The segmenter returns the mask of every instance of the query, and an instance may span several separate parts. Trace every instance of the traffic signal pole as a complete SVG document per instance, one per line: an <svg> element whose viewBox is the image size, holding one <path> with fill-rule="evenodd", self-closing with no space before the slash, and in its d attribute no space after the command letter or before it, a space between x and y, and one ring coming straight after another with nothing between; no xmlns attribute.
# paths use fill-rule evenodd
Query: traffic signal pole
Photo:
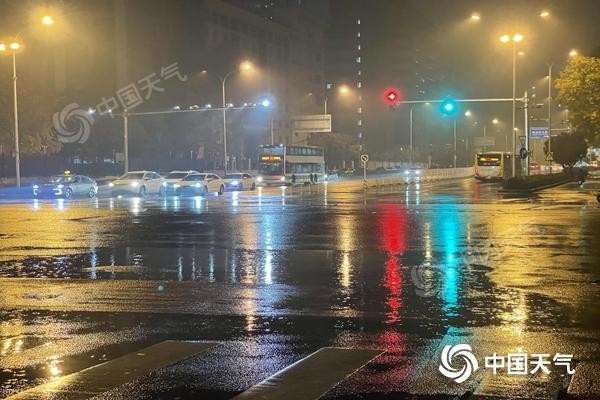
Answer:
<svg viewBox="0 0 600 400"><path fill-rule="evenodd" d="M411 105L409 112L409 141L410 145L409 150L409 158L410 168L413 164L414 127L413 106L419 104L442 103L448 99L441 100L437 99L433 100L407 100L397 101L393 104L398 105L406 104ZM511 102L515 101L526 102L526 98L517 99L509 98L477 98L473 99L453 99L454 102L459 103L479 103L483 102L487 103L500 102ZM453 129L453 139L454 144L453 146L454 150L453 165L455 169L457 165L457 156L456 152L457 148L457 125L456 118L454 118ZM513 163L515 155L517 154L513 154ZM513 132L514 137L515 132Z"/></svg>
<svg viewBox="0 0 600 400"><path fill-rule="evenodd" d="M410 109L409 120L409 127L410 125L409 131L410 135L409 158L409 166L412 170L413 164L413 132L414 128L413 113L413 107L412 105Z"/></svg>
<svg viewBox="0 0 600 400"><path fill-rule="evenodd" d="M456 118L454 118L453 123L453 168L457 168L457 122Z"/></svg>

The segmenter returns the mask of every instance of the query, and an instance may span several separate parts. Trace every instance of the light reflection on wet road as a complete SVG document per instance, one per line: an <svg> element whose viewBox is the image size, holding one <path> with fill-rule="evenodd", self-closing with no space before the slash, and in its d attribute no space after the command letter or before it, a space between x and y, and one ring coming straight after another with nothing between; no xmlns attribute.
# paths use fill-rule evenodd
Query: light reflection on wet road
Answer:
<svg viewBox="0 0 600 400"><path fill-rule="evenodd" d="M559 339L553 341L542 335L537 342L565 351L578 345L593 352L585 355L598 361L598 337L600 261L600 210L591 194L569 185L544 192L535 198L501 198L497 185L460 180L381 189L365 195L344 184L307 188L276 188L204 198L57 200L0 203L0 286L2 293L0 336L0 397L164 339L218 340L229 343L215 351L210 368L194 359L157 374L162 377L208 375L208 380L194 384L169 378L161 391L186 397L202 393L225 399L324 345L379 348L389 352L336 395L345 396L355 392L409 392L419 385L411 371L426 366L435 347L454 329L473 336L473 340L492 339L501 331L506 343L517 345L526 341L525 333L547 334ZM111 392L109 398L133 398L134 386ZM159 384L145 380L147 393L158 393Z"/></svg>

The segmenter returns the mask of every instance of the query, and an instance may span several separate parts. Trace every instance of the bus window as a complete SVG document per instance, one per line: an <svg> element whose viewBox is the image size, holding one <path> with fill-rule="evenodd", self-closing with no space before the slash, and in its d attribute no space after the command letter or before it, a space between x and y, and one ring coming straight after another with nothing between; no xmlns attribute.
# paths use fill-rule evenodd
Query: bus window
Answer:
<svg viewBox="0 0 600 400"><path fill-rule="evenodd" d="M502 155L500 154L487 154L483 153L485 154L479 154L477 158L477 165L480 166L500 166L501 164L501 159Z"/></svg>

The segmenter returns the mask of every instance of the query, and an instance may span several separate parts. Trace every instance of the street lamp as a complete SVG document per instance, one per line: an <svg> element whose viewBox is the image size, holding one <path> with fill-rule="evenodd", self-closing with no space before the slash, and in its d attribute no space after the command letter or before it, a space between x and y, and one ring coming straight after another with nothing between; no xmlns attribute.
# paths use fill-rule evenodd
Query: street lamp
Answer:
<svg viewBox="0 0 600 400"><path fill-rule="evenodd" d="M54 24L54 20L51 15L46 15L42 17L41 22L42 24L47 26L52 25Z"/></svg>
<svg viewBox="0 0 600 400"><path fill-rule="evenodd" d="M578 51L576 49L572 49L569 53L570 58L571 57L574 57L578 55Z"/></svg>
<svg viewBox="0 0 600 400"><path fill-rule="evenodd" d="M542 10L540 13L540 17L545 18L551 17L550 16L550 12L547 10Z"/></svg>
<svg viewBox="0 0 600 400"><path fill-rule="evenodd" d="M475 22L481 20L481 15L478 13L475 12L471 14L470 19L470 20Z"/></svg>
<svg viewBox="0 0 600 400"><path fill-rule="evenodd" d="M500 37L500 41L503 43L508 43L512 41L512 132L512 176L515 177L516 175L516 133L515 135L516 127L516 59L517 53L516 44L520 42L525 38L521 33L516 33L511 36L505 34Z"/></svg>
<svg viewBox="0 0 600 400"><path fill-rule="evenodd" d="M8 46L4 43L0 43L0 52L6 52L11 51L12 55L13 73L12 79L13 81L13 94L14 116L14 128L15 150L15 174L17 187L21 187L20 164L19 133L18 116L18 107L17 84L16 54L21 47L20 42L13 41Z"/></svg>
<svg viewBox="0 0 600 400"><path fill-rule="evenodd" d="M254 69L253 64L249 61L244 61L239 65L239 69L233 70L229 72L223 76L218 76L218 77L222 84L222 106L223 128L223 140L224 162L224 174L227 175L227 165L228 161L227 150L227 133L226 112L228 105L226 101L226 83L228 78L233 74L239 70L243 72L248 72ZM207 71L206 70L202 70L201 73L206 75Z"/></svg>
<svg viewBox="0 0 600 400"><path fill-rule="evenodd" d="M337 87L337 91L340 95L345 96L349 94L351 90L349 86L346 84L342 84ZM329 97L325 96L324 101L324 114L327 114L328 110L328 98ZM328 90L334 84L328 84L327 86Z"/></svg>
<svg viewBox="0 0 600 400"><path fill-rule="evenodd" d="M7 45L6 43L0 43L0 53L5 53L12 52L13 76L12 75L13 86L13 94L14 116L14 127L15 149L15 170L16 186L21 187L20 164L19 133L18 116L18 103L17 80L16 53L22 48L22 44L18 40L14 40ZM48 15L42 18L42 24L47 26L53 24L53 19Z"/></svg>

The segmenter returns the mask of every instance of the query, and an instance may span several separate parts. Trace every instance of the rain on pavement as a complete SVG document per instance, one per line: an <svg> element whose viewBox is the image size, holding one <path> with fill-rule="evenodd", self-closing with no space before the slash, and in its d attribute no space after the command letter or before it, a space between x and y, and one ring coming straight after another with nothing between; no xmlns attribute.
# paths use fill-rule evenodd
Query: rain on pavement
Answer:
<svg viewBox="0 0 600 400"><path fill-rule="evenodd" d="M230 398L325 346L385 351L328 393L325 398L349 398L362 394L389 396L482 396L554 398L568 389L570 376L556 368L547 376L531 376L514 379L478 374L469 385L454 385L437 372L439 350L445 343L469 343L482 354L522 351L529 353L574 353L574 362L600 366L599 332L597 322L600 317L600 209L591 193L600 188L597 182L588 182L584 191L572 183L525 198L504 198L498 194L498 185L463 179L370 190L367 194L348 183L325 184L315 187L271 188L199 198L100 198L92 200L49 200L3 201L0 205L0 293L0 397L6 397L167 340L216 342L214 346L168 367L161 368L100 394L96 398ZM54 391L47 398L70 398Z"/></svg>

